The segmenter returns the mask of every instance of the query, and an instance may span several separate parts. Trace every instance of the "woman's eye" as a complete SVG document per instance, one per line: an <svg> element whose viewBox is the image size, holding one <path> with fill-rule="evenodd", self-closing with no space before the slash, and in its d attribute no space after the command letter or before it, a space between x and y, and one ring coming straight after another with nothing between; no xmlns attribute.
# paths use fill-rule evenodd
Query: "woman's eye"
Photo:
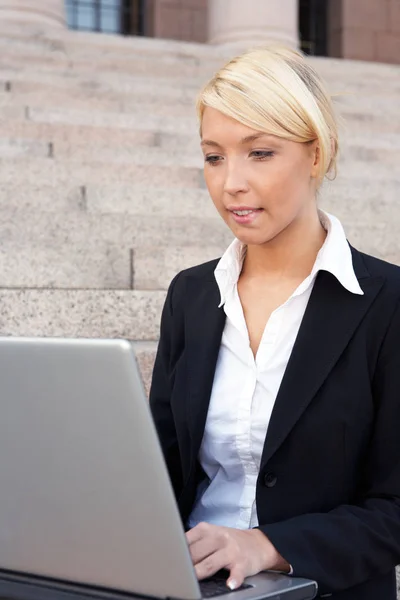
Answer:
<svg viewBox="0 0 400 600"><path fill-rule="evenodd" d="M210 164L211 165L215 165L219 161L220 157L216 155L210 155L205 157L205 162Z"/></svg>
<svg viewBox="0 0 400 600"><path fill-rule="evenodd" d="M263 159L272 157L274 154L274 152L272 151L254 151L250 153L258 160L263 160Z"/></svg>

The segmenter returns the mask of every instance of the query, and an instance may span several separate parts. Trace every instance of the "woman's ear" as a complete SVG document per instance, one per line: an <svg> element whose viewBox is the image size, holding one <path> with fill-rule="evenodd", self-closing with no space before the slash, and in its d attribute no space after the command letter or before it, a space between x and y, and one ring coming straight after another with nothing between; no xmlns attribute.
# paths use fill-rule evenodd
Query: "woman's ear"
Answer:
<svg viewBox="0 0 400 600"><path fill-rule="evenodd" d="M319 172L320 158L320 148L318 140L314 140L313 144L312 145L312 154L313 162L311 172L311 177L315 178L316 177L317 177Z"/></svg>
<svg viewBox="0 0 400 600"><path fill-rule="evenodd" d="M331 137L330 139L331 143L331 157L334 157L336 149L336 146L334 138Z"/></svg>

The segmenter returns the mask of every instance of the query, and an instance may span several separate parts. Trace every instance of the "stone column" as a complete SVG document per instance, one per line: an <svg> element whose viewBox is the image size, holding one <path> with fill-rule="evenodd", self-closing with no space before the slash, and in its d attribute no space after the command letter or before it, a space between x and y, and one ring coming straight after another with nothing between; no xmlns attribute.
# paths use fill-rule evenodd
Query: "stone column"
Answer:
<svg viewBox="0 0 400 600"><path fill-rule="evenodd" d="M21 23L32 24L46 25L58 27L65 27L66 25L64 0L0 0L0 23L6 22L6 20L17 21Z"/></svg>
<svg viewBox="0 0 400 600"><path fill-rule="evenodd" d="M297 48L299 44L298 17L298 0L209 0L208 7L208 25L209 43L240 48L244 48L271 42L278 42Z"/></svg>

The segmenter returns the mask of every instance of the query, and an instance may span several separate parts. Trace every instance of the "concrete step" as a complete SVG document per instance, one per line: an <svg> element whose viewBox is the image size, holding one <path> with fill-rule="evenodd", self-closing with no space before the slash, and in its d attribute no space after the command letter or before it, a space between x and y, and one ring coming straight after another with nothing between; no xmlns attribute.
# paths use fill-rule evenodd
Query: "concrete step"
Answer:
<svg viewBox="0 0 400 600"><path fill-rule="evenodd" d="M82 241L80 245L74 244L41 245L28 237L29 242L22 238L17 244L15 238L2 243L0 253L0 283L2 288L44 288L87 289L132 289L132 262L130 250L122 247L118 244L110 244L92 239Z"/></svg>
<svg viewBox="0 0 400 600"><path fill-rule="evenodd" d="M128 37L117 35L67 30L69 29L57 30L40 26L31 26L25 22L21 28L21 23L7 21L7 23L0 23L0 36L16 44L32 44L38 46L44 46L54 51L74 53L80 56L83 52L96 57L106 54L110 56L133 53L138 56L145 56L157 58L162 55L174 58L182 58L187 60L193 58L213 59L216 53L223 56L223 50L200 43L183 42L176 40L166 40L158 38L134 37Z"/></svg>
<svg viewBox="0 0 400 600"><path fill-rule="evenodd" d="M398 166L400 161L400 149L392 149L384 148L380 149L376 148L371 148L360 145L355 146L348 146L341 149L339 165L340 166L345 162L349 162L353 161L363 162L372 166L379 164Z"/></svg>
<svg viewBox="0 0 400 600"><path fill-rule="evenodd" d="M337 95L332 93L334 105L338 112L345 115L350 112L367 113L382 115L390 114L398 118L398 111L397 107L400 94L400 91L388 93L382 92L375 89L374 93L370 93L366 94L359 91L338 93Z"/></svg>
<svg viewBox="0 0 400 600"><path fill-rule="evenodd" d="M0 248L0 288L59 289L71 290L75 289L130 290L165 290L176 273L181 270L221 256L227 246L223 244L216 246L140 246L131 250L118 244L110 244L89 239L81 241L79 245L70 243L59 244L53 248L44 242L38 243L22 240L17 244L15 240L10 240Z"/></svg>
<svg viewBox="0 0 400 600"><path fill-rule="evenodd" d="M43 157L43 158L51 156L51 145L48 143L33 140L16 138L0 138L0 158L29 157Z"/></svg>
<svg viewBox="0 0 400 600"><path fill-rule="evenodd" d="M204 44L199 43L181 42L177 40L165 40L157 38L133 37L124 37L118 35L71 31L56 32L49 29L36 34L28 31L18 32L14 29L3 28L0 23L0 37L4 44L6 50L13 48L16 53L34 53L39 55L43 52L68 56L72 59L83 59L87 57L98 60L121 58L121 56L136 57L142 60L146 59L169 63L179 61L195 66L202 59L211 63L224 57L223 52L219 51L213 53L212 48Z"/></svg>
<svg viewBox="0 0 400 600"><path fill-rule="evenodd" d="M323 77L329 81L337 79L343 81L359 80L372 87L376 86L385 81L393 85L393 89L399 89L400 85L400 65L379 63L359 60L340 59L335 59L328 57L309 57L310 62L313 66Z"/></svg>
<svg viewBox="0 0 400 600"><path fill-rule="evenodd" d="M346 120L347 124L347 131L357 133L355 134L375 133L376 135L387 134L400 133L400 119L389 114L388 115L382 114L382 115L353 110L349 110L342 113Z"/></svg>
<svg viewBox="0 0 400 600"><path fill-rule="evenodd" d="M77 110L92 110L118 113L143 112L143 106L148 107L151 112L157 114L175 116L192 116L195 111L195 94L190 100L179 98L168 98L138 92L133 95L133 93L97 92L78 90L65 90L44 86L38 89L35 83L27 83L20 85L16 84L4 85L4 91L0 91L0 106L15 105L27 106L31 108L44 108L48 109L61 108Z"/></svg>
<svg viewBox="0 0 400 600"><path fill-rule="evenodd" d="M133 75L174 80L188 78L196 84L199 84L213 75L215 69L209 68L188 66L183 63L167 64L160 61L149 62L141 59L114 61L72 60L67 56L52 57L51 55L33 56L29 54L17 55L13 53L7 54L1 53L0 58L0 69L10 69L22 71L33 69L37 72L65 74L68 72L76 76L89 76L103 79L111 76L113 80L117 77L129 77Z"/></svg>
<svg viewBox="0 0 400 600"><path fill-rule="evenodd" d="M178 167L168 167L148 165L136 165L129 163L112 164L99 162L94 160L87 164L76 161L59 161L49 158L29 158L23 157L18 159L14 158L3 158L0 176L0 183L5 184L12 182L19 184L23 181L27 184L37 186L41 185L50 186L66 185L80 186L92 183L115 183L123 181L136 185L148 185L156 187L168 187L173 188L177 187L198 188L204 187L203 175L201 169Z"/></svg>
<svg viewBox="0 0 400 600"><path fill-rule="evenodd" d="M206 189L177 188L142 186L118 183L110 185L102 185L90 184L85 187L73 185L69 182L59 186L29 184L23 179L17 183L13 181L7 183L0 183L0 208L3 212L3 219L8 210L10 214L8 218L12 218L15 210L40 212L67 213L80 215L85 214L115 214L154 217L170 217L174 215L181 217L195 216L196 218L219 219L219 215L213 205Z"/></svg>
<svg viewBox="0 0 400 600"><path fill-rule="evenodd" d="M158 218L171 218L175 216L179 218L212 219L219 221L220 218L212 202L206 189L194 189L176 188L172 190L167 188L143 187L120 184L100 186L93 184L87 186L85 196L87 212L95 214L120 214Z"/></svg>
<svg viewBox="0 0 400 600"><path fill-rule="evenodd" d="M41 71L36 69L26 70L0 67L0 79L1 87L11 84L11 89L27 89L27 86L46 86L55 89L60 89L72 91L82 91L92 95L98 92L132 94L146 94L157 96L157 89L159 95L166 98L181 99L186 97L192 99L200 87L199 83L190 84L190 80L157 78L134 76L124 77L120 76L114 77L110 75L104 78L97 74L92 76L80 76L75 72L56 73Z"/></svg>
<svg viewBox="0 0 400 600"><path fill-rule="evenodd" d="M69 125L82 125L130 129L152 131L163 131L171 133L186 133L189 131L197 132L197 120L194 115L192 117L176 117L164 115L160 116L149 113L142 110L138 111L134 114L125 114L101 111L49 109L32 108L28 110L26 118L33 122L58 123ZM0 106L0 117L1 119L2 110Z"/></svg>
<svg viewBox="0 0 400 600"><path fill-rule="evenodd" d="M0 175L0 210L3 210L3 215L8 208L12 216L16 206L21 210L30 209L37 211L61 213L67 212L72 213L76 212L79 214L86 209L85 189L77 185L71 185L67 184L60 186L43 185L32 183L27 183L23 177L18 181L3 182Z"/></svg>
<svg viewBox="0 0 400 600"><path fill-rule="evenodd" d="M0 106L0 120L16 120L21 121L25 120L27 115L27 108L21 105L20 106L12 104L8 106Z"/></svg>
<svg viewBox="0 0 400 600"><path fill-rule="evenodd" d="M159 145L159 136L156 131L152 131L106 127L78 125L71 125L34 122L20 118L0 119L0 135L5 138L38 140L47 143L75 146L96 146L113 145L119 149L131 146L154 146Z"/></svg>
<svg viewBox="0 0 400 600"><path fill-rule="evenodd" d="M68 78L52 77L27 73L27 78L23 77L21 73L16 73L12 71L2 70L0 74L0 92L21 96L21 101L29 97L31 104L35 104L36 100L47 100L51 98L65 102L66 97L70 98L72 102L104 102L104 104L116 105L120 109L125 110L141 101L149 103L153 106L171 106L192 107L199 87L185 87L183 82L178 88L163 80L159 83L157 95L157 79L147 79L139 77L132 77L130 85L112 86L101 83L97 84L94 80L88 81L75 81Z"/></svg>
<svg viewBox="0 0 400 600"><path fill-rule="evenodd" d="M188 79L177 78L145 77L131 75L125 77L115 73L105 74L94 74L88 73L86 77L71 71L61 73L43 70L36 68L27 70L4 67L0 64L0 84L2 89L8 88L10 84L12 89L20 82L51 86L55 89L61 89L74 91L79 90L92 95L98 91L105 92L130 94L133 98L137 95L165 96L175 100L185 98L192 100L199 91L205 80L192 82Z"/></svg>
<svg viewBox="0 0 400 600"><path fill-rule="evenodd" d="M139 246L133 250L133 288L143 290L166 290L172 279L179 271L202 263L220 257L226 249L226 245L221 244L220 246L211 245L195 246L177 246L172 248L164 246Z"/></svg>
<svg viewBox="0 0 400 600"><path fill-rule="evenodd" d="M134 144L125 145L120 149L116 144L108 145L106 140L100 145L79 145L60 141L48 143L21 138L0 138L0 157L5 158L23 157L40 158L50 157L60 161L71 161L75 164L80 163L90 165L93 160L106 163L109 169L112 165L125 164L134 164L169 167L175 168L179 165L184 168L193 168L202 169L204 162L200 149L190 154L186 154L179 151L166 152L166 150L154 147L139 146Z"/></svg>
<svg viewBox="0 0 400 600"><path fill-rule="evenodd" d="M203 169L204 162L198 142L197 150L187 153L176 150L170 152L156 147L139 146L135 144L124 145L121 149L116 143L106 145L107 141L97 145L81 145L58 141L49 143L22 138L0 138L0 157L5 158L23 157L40 158L51 157L61 162L65 161L90 165L93 160L106 163L110 169L114 164L137 164L151 166L159 166L176 168L176 164L183 168L190 168Z"/></svg>
<svg viewBox="0 0 400 600"><path fill-rule="evenodd" d="M212 241L217 246L226 246L232 238L232 234L221 219L192 216L165 216L118 213L103 214L86 212L62 213L48 212L6 207L0 209L0 238L5 248L17 248L39 245L43 248L53 248L58 246L85 247L86 240L91 240L100 247L110 246L120 248L121 250L148 245L150 240L154 246L206 246Z"/></svg>
<svg viewBox="0 0 400 600"><path fill-rule="evenodd" d="M391 185L383 183L368 186L368 182L360 180L349 185L344 184L338 180L333 182L327 182L323 187L320 193L319 202L322 208L338 216L345 226L349 226L354 223L365 222L381 224L391 223L399 221L398 212L398 185Z"/></svg>
<svg viewBox="0 0 400 600"><path fill-rule="evenodd" d="M2 308L2 317L0 329L1 335L26 336L123 338L140 341L156 341L159 333L159 319L166 292L151 292L100 290L32 290L0 289L0 300Z"/></svg>

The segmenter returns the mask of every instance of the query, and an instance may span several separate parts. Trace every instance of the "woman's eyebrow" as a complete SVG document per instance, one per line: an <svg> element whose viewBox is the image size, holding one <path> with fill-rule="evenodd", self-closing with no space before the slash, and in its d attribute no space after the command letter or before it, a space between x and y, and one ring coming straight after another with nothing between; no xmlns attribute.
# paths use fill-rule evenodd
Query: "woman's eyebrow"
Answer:
<svg viewBox="0 0 400 600"><path fill-rule="evenodd" d="M271 137L266 133L261 133L258 133L247 136L241 139L239 143L244 144L249 143L258 139L262 137ZM203 140L202 140L200 145L203 146L211 146L215 147L222 148L221 144L215 141L205 139Z"/></svg>

